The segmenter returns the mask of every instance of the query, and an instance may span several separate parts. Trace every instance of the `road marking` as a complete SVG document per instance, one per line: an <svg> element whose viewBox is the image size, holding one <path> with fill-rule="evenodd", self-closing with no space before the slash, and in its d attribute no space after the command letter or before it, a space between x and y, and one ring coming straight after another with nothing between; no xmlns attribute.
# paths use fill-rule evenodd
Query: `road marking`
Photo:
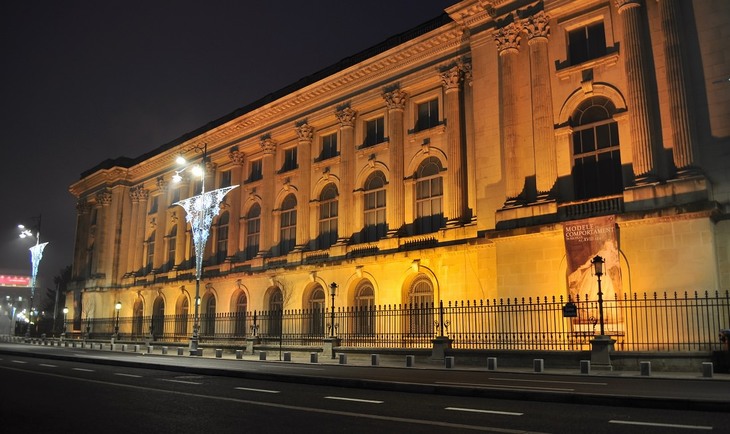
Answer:
<svg viewBox="0 0 730 434"><path fill-rule="evenodd" d="M114 375L128 377L136 378L140 378L143 376L139 375L132 374L120 373L114 373Z"/></svg>
<svg viewBox="0 0 730 434"><path fill-rule="evenodd" d="M159 379L162 381L178 383L185 384L197 385L201 385L203 383L197 382L189 381L170 379Z"/></svg>
<svg viewBox="0 0 730 434"><path fill-rule="evenodd" d="M555 391L573 391L576 389L568 388L553 388L533 386L502 385L483 384L477 383L468 383L446 382L437 382L434 384L442 384L460 386L467 386L483 388L508 389L538 390Z"/></svg>
<svg viewBox="0 0 730 434"><path fill-rule="evenodd" d="M154 393L163 393L197 398L201 398L255 406L332 415L407 424L429 426L450 429L459 429L506 434L524 434L525 430L452 423L434 420L425 420L372 414L333 410L284 404L217 396L170 390L163 390L156 388L75 377L47 372L32 372L37 375L42 375L106 385ZM28 372L24 369L0 366L0 369ZM543 434L539 432L531 432L531 434Z"/></svg>
<svg viewBox="0 0 730 434"><path fill-rule="evenodd" d="M503 378L489 377L488 380L499 381L508 381L523 382L546 383L569 384L588 385L592 385L607 386L609 383L601 382L573 382L567 381L545 380L519 379L513 378Z"/></svg>
<svg viewBox="0 0 730 434"><path fill-rule="evenodd" d="M18 360L11 360L12 363L25 364L29 362Z"/></svg>
<svg viewBox="0 0 730 434"><path fill-rule="evenodd" d="M85 372L95 372L95 371L91 369L81 368L72 368L73 370Z"/></svg>
<svg viewBox="0 0 730 434"><path fill-rule="evenodd" d="M521 416L525 413L511 412L491 410L476 409L466 408L450 407L446 407L445 410L452 411L472 412L477 413L483 413L503 415Z"/></svg>
<svg viewBox="0 0 730 434"><path fill-rule="evenodd" d="M240 390L256 392L267 393L276 394L280 393L280 391L274 390L261 389L251 388L239 387L235 387L235 389Z"/></svg>
<svg viewBox="0 0 730 434"><path fill-rule="evenodd" d="M40 363L39 366L48 367L55 367L53 368L57 367L57 365L49 364Z"/></svg>
<svg viewBox="0 0 730 434"><path fill-rule="evenodd" d="M384 403L382 402L384 401L374 400L361 399L353 398L341 397L333 396L325 396L324 399L336 400L347 401L363 403L380 404Z"/></svg>
<svg viewBox="0 0 730 434"><path fill-rule="evenodd" d="M652 426L670 428L695 429L693 430L713 430L713 426L701 426L689 425L673 424L657 423L645 422L631 421L613 420L609 420L609 423L631 425L648 426Z"/></svg>

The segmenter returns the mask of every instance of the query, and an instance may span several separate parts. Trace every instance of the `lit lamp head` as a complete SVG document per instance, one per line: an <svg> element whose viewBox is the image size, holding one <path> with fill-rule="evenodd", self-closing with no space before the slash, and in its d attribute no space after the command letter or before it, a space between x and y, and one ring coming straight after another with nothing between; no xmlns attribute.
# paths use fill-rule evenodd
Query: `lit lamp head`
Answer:
<svg viewBox="0 0 730 434"><path fill-rule="evenodd" d="M336 295L336 291L338 287L338 285L334 282L333 281L330 285L330 296L334 296Z"/></svg>
<svg viewBox="0 0 730 434"><path fill-rule="evenodd" d="M63 309L63 313L65 316L68 312L70 310L66 307L64 307Z"/></svg>
<svg viewBox="0 0 730 434"><path fill-rule="evenodd" d="M591 262L593 266L594 270L594 274L599 277L602 276L603 272L604 259L600 256L596 255L592 260Z"/></svg>
<svg viewBox="0 0 730 434"><path fill-rule="evenodd" d="M115 306L115 310L118 312L121 308L122 306L121 302L117 301L119 302L116 302Z"/></svg>
<svg viewBox="0 0 730 434"><path fill-rule="evenodd" d="M32 235L32 231L24 226L25 225L19 224L18 227L20 230L20 232L19 237L22 238L31 237Z"/></svg>

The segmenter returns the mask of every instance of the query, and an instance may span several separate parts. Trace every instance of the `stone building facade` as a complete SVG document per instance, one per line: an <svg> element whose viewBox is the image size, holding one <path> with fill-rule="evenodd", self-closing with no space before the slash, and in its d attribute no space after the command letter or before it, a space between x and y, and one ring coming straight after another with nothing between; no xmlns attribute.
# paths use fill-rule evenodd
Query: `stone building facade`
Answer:
<svg viewBox="0 0 730 434"><path fill-rule="evenodd" d="M174 203L200 192L201 184L184 171L182 183L173 183L178 155L200 160L199 149L207 148L205 189L239 185L225 198L206 247L200 306L202 313L330 307L329 285L337 283L336 306L360 306L569 295L565 228L567 223L612 215L624 294L724 289L730 288L730 63L730 2L663 0L464 0L447 9L444 15L322 73L310 77L143 156L106 161L88 171L69 189L79 202L73 270L76 297L68 297L71 318L113 317L115 302L122 302L121 316L187 314L194 301L194 249L184 210Z"/></svg>

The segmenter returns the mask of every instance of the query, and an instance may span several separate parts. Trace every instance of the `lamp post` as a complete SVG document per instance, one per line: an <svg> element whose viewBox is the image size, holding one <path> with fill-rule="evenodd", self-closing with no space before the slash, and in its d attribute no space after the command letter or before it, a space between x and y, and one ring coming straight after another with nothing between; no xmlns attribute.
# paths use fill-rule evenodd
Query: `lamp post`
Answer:
<svg viewBox="0 0 730 434"><path fill-rule="evenodd" d="M591 262L594 269L594 273L597 277L598 289L598 301L599 313L600 333L601 337L605 335L604 328L603 303L603 297L601 285L601 277L603 273L603 266L605 261L602 257L597 255L593 258Z"/></svg>
<svg viewBox="0 0 730 434"><path fill-rule="evenodd" d="M330 294L332 302L331 305L331 325L330 329L331 329L330 337L333 338L335 337L335 297L338 286L334 281L330 285Z"/></svg>
<svg viewBox="0 0 730 434"><path fill-rule="evenodd" d="M63 319L63 328L62 339L64 339L66 335L67 327L67 316L69 309L66 307L64 307L62 311L64 316Z"/></svg>
<svg viewBox="0 0 730 434"><path fill-rule="evenodd" d="M117 301L115 305L116 315L115 325L114 330L114 338L117 339L119 338L119 318L120 310L122 306L121 302Z"/></svg>
<svg viewBox="0 0 730 434"><path fill-rule="evenodd" d="M40 243L41 214L37 218L36 235L35 233L36 244L29 249L31 253L31 263L32 267L31 272L31 293L29 303L29 317L31 321L28 325L25 335L26 338L30 339L30 330L32 322L32 317L33 301L36 283L37 274L43 251L48 242ZM20 230L19 236L22 238L33 236L32 229L28 228L21 224L17 225Z"/></svg>
<svg viewBox="0 0 730 434"><path fill-rule="evenodd" d="M198 349L199 335L199 314L200 282L202 274L202 265L206 242L210 234L210 229L213 219L220 213L220 204L227 193L238 185L225 187L207 192L205 190L205 166L207 158L207 143L202 148L198 146L191 148L197 152L202 152L202 164L191 167L193 175L199 177L201 181L201 193L175 203L174 205L180 205L186 212L186 221L190 224L195 250L196 272L196 282L193 332L190 341L190 355L199 355ZM174 173L173 182L180 182L182 178L181 173L187 166ZM177 158L178 165L185 165L186 161L182 155Z"/></svg>

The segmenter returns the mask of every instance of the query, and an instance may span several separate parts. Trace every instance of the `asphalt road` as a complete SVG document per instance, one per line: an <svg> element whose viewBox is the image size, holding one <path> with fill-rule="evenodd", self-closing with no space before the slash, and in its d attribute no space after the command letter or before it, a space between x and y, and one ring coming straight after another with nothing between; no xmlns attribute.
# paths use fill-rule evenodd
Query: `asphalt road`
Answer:
<svg viewBox="0 0 730 434"><path fill-rule="evenodd" d="M36 432L114 433L118 432L235 433L246 432L293 433L432 433L498 432L505 433L651 433L711 431L730 432L730 413L629 408L495 399L302 384L99 364L70 360L55 360L0 354L0 384L5 385L0 402L0 411L4 433L19 429Z"/></svg>

